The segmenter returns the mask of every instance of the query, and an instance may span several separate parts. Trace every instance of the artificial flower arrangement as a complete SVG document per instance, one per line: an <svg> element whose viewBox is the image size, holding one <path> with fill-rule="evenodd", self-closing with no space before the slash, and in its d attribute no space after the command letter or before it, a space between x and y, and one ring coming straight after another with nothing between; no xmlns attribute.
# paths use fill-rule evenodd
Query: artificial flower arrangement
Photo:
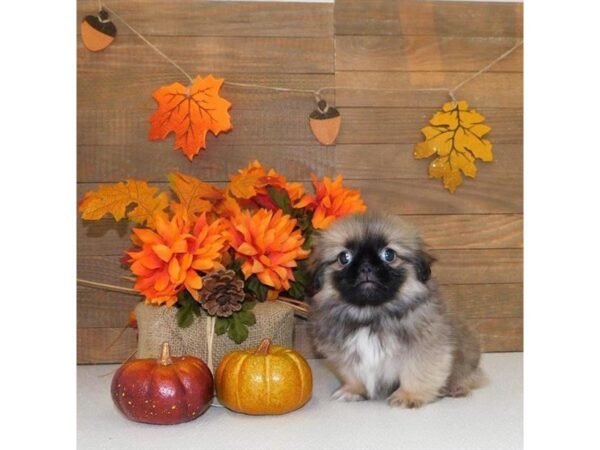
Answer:
<svg viewBox="0 0 600 450"><path fill-rule="evenodd" d="M78 206L84 220L97 220L110 213L117 221L126 217L139 225L132 230L131 238L134 247L127 251L121 261L135 276L134 289L142 295L147 303L178 308L177 320L180 327L190 326L203 309L210 316L216 316L215 331L218 335L225 333L238 344L244 341L255 318L251 310L256 301L274 300L282 296L303 300L308 283L305 262L310 253L311 237L316 230L328 228L335 220L350 213L366 211L366 207L358 191L343 187L342 177L318 179L311 174L314 193L308 194L301 183L291 182L272 169L266 170L257 160L230 177L229 185L221 189L190 176L175 171L168 176L172 197L143 181L130 179L119 183L99 186L98 190L86 193Z"/></svg>

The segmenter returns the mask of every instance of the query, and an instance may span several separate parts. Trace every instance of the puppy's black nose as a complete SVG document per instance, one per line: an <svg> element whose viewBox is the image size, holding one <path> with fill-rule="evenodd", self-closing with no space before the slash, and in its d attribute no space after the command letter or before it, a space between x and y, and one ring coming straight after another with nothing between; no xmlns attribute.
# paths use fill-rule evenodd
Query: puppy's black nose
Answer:
<svg viewBox="0 0 600 450"><path fill-rule="evenodd" d="M366 263L361 264L359 268L359 274L365 276L371 275L372 274L374 270L372 265L370 263L364 262Z"/></svg>

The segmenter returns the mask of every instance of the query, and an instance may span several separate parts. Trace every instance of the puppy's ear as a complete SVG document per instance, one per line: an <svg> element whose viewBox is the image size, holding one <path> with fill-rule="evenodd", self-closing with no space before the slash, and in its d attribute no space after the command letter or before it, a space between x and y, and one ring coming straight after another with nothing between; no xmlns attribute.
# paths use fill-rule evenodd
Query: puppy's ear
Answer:
<svg viewBox="0 0 600 450"><path fill-rule="evenodd" d="M417 277L420 282L425 283L430 279L431 275L431 266L435 260L432 256L423 250L419 250L415 256L414 264L416 272Z"/></svg>

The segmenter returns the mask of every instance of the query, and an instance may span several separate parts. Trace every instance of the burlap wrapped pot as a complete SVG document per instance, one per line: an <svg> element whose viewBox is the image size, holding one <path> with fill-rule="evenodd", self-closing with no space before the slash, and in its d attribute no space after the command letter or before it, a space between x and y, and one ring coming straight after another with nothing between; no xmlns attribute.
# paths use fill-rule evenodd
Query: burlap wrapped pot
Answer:
<svg viewBox="0 0 600 450"><path fill-rule="evenodd" d="M208 362L208 350L209 334L207 330L208 315L203 311L201 316L195 318L191 326L182 329L177 325L176 316L177 308L146 304L142 302L135 307L138 330L138 350L135 358L158 358L162 342L169 342L172 355L192 355ZM243 343L237 344L230 339L226 333L219 336L213 334L212 351L212 361L215 368L224 355L231 351L258 346L263 338L269 337L275 345L292 347L294 320L293 308L279 302L267 301L256 305L252 310L256 317L256 324L249 327L249 336Z"/></svg>

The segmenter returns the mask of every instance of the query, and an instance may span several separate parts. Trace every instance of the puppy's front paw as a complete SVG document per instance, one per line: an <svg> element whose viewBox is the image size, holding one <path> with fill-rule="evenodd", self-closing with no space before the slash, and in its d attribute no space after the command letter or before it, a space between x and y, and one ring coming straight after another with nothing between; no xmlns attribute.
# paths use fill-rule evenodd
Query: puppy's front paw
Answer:
<svg viewBox="0 0 600 450"><path fill-rule="evenodd" d="M360 401L365 400L365 397L361 394L353 391L349 389L345 386L343 386L337 390L332 394L331 398L332 400L348 402Z"/></svg>
<svg viewBox="0 0 600 450"><path fill-rule="evenodd" d="M410 408L418 408L428 403L433 400L427 396L422 394L405 391L404 389L400 388L392 393L388 399L388 404L393 407Z"/></svg>

